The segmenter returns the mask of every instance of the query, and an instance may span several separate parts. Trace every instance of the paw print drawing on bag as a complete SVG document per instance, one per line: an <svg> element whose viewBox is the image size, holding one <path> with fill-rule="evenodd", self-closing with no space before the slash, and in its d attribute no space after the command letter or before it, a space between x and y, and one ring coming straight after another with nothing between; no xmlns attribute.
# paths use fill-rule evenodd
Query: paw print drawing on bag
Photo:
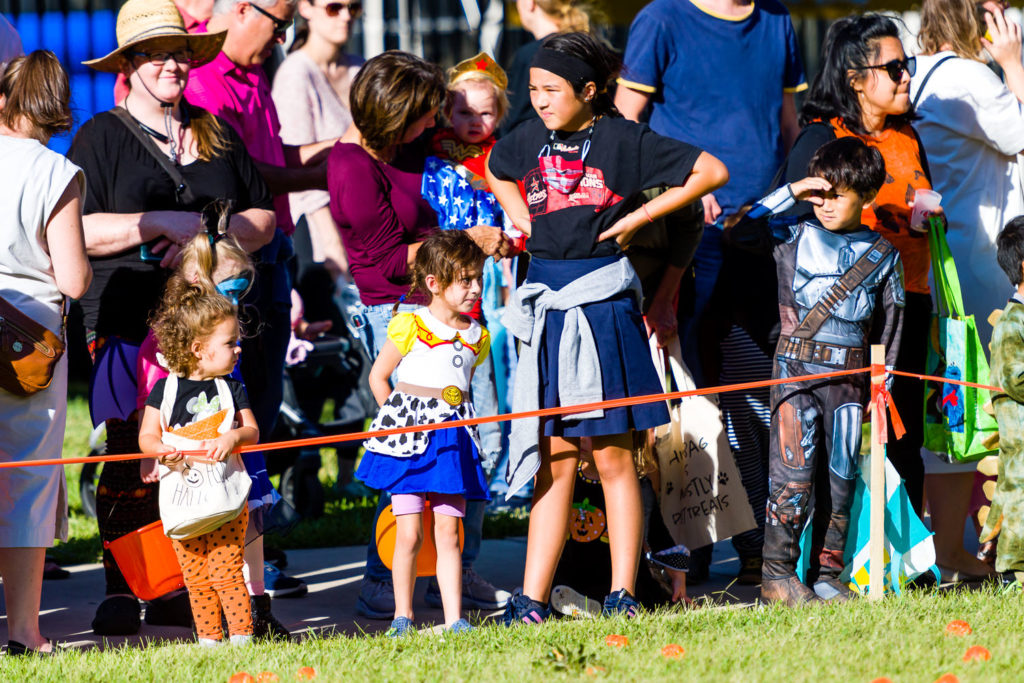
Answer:
<svg viewBox="0 0 1024 683"><path fill-rule="evenodd" d="M729 478L727 472L720 472L718 475L718 483L720 486L724 486L728 484Z"/></svg>

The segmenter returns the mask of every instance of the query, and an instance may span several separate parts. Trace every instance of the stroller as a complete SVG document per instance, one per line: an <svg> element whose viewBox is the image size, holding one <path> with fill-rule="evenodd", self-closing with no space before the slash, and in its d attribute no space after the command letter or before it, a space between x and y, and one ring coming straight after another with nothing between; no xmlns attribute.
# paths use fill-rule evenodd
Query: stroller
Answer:
<svg viewBox="0 0 1024 683"><path fill-rule="evenodd" d="M377 405L369 389L368 376L372 363L360 338L366 326L355 285L347 285L334 297L335 284L331 275L323 264L313 262L308 233L304 220L300 220L293 237L296 250L295 289L302 298L307 321L331 320L331 332L312 341L313 347L301 362L286 367L283 400L279 417L270 442L363 431L367 419L376 413ZM315 446L267 452L268 474L281 474L279 492L304 517L320 517L324 510L324 492L318 476L321 465L320 448ZM362 443L355 441L335 444L340 470L343 461L354 461ZM333 400L333 411L327 418L321 419L327 400Z"/></svg>

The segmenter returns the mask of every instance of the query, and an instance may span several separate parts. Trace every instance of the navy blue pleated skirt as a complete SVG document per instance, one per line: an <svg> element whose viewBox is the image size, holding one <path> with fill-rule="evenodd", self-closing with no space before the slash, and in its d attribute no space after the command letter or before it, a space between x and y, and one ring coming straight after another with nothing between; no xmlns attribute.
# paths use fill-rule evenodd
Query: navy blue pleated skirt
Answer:
<svg viewBox="0 0 1024 683"><path fill-rule="evenodd" d="M629 292L624 292L609 299L582 306L582 310L593 332L601 365L604 400L660 393L662 388L652 361L640 310ZM670 419L664 400L653 403L606 409L602 418L575 420L555 416L542 419L542 435L571 437L616 435L635 430L644 430L668 423ZM545 408L559 406L558 389L558 351L565 313L561 311L549 311L546 316L543 340L539 349L540 405ZM556 290L593 271L613 263L622 255L588 259L564 260L532 259L527 274L526 282L540 282Z"/></svg>

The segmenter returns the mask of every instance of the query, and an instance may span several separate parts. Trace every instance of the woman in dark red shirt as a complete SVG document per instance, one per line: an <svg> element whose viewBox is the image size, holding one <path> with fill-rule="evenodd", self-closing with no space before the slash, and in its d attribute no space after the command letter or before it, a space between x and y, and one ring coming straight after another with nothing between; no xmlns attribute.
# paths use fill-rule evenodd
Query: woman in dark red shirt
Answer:
<svg viewBox="0 0 1024 683"><path fill-rule="evenodd" d="M446 96L446 82L440 68L408 53L390 51L371 59L363 66L352 85L350 103L353 124L332 151L328 159L328 187L331 213L339 228L353 279L359 291L366 323L361 337L371 358L375 358L386 339L387 326L394 313L416 309L414 302L401 303L409 287L408 269L425 237L437 228L437 214L420 194L425 157L424 132L435 125L435 118ZM368 545L367 568L357 604L357 613L371 618L388 619L394 615L394 599L390 572L381 562L373 541ZM464 231L489 255L508 256L510 243L498 227L477 226ZM377 513L389 501L383 496Z"/></svg>

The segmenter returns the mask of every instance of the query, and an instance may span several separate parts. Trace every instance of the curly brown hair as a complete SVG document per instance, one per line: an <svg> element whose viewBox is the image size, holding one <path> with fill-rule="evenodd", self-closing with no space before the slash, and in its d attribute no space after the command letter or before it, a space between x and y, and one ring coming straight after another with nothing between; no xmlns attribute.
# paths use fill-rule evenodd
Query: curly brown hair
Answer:
<svg viewBox="0 0 1024 683"><path fill-rule="evenodd" d="M237 318L237 307L226 298L215 292L211 293L200 285L189 282L178 273L169 279L160 305L151 321L151 327L156 337L159 348L171 373L187 378L196 369L198 359L190 348L193 342L208 337L220 323L229 318Z"/></svg>
<svg viewBox="0 0 1024 683"><path fill-rule="evenodd" d="M443 291L466 272L478 274L482 272L482 267L487 256L477 244L463 231L455 229L438 231L426 238L416 253L414 262L410 270L411 286L405 299L410 299L415 293L422 293L429 301L431 294L426 283L426 275L433 275L437 280L439 286ZM399 302L395 304L394 311L398 309Z"/></svg>

